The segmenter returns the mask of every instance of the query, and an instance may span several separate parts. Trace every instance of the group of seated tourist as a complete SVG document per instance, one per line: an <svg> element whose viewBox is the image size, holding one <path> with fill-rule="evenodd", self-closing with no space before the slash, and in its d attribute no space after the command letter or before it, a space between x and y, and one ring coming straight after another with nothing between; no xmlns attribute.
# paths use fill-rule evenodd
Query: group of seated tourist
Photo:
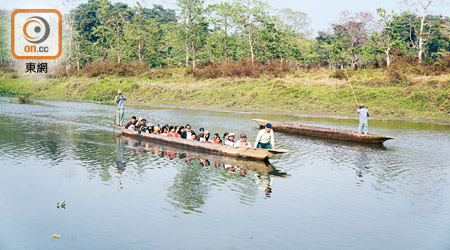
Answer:
<svg viewBox="0 0 450 250"><path fill-rule="evenodd" d="M166 124L162 127L158 124L147 123L146 119L139 118L139 121L134 115L131 121L125 125L125 129L128 129L136 131L140 134L142 133L162 135L165 136L180 138L184 139L216 144L225 145L236 147L251 147L251 143L247 141L247 137L246 134L241 134L239 140L235 142L235 134L226 132L221 139L219 134L215 133L211 139L211 133L203 128L200 128L198 134L194 132L189 124L185 126L174 126Z"/></svg>

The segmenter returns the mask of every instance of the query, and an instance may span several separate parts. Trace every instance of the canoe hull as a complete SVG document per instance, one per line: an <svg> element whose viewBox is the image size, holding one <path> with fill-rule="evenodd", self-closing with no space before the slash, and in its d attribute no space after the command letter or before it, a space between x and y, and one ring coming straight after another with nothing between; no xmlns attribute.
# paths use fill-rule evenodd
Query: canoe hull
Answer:
<svg viewBox="0 0 450 250"><path fill-rule="evenodd" d="M344 130L304 125L263 120L257 119L253 119L260 127L264 127L266 123L271 123L274 130L284 132L295 134L324 138L340 140L371 144L383 144L386 140L395 139L394 137L383 136L379 135L371 134L361 134L357 132L353 131Z"/></svg>
<svg viewBox="0 0 450 250"><path fill-rule="evenodd" d="M156 151L160 152L162 151L175 153L179 155L186 152L186 157L193 157L198 160L202 159L209 160L212 166L215 161L228 165L234 166L238 166L240 169L244 169L248 171L252 171L256 173L263 174L270 174L279 177L287 177L287 174L278 170L271 165L269 161L258 161L246 159L241 159L237 158L211 154L195 151L187 150L165 144L160 143L156 142L150 142L147 140L140 140L126 135L122 135L118 138L127 142L127 147L137 150L142 150L142 152L152 152Z"/></svg>
<svg viewBox="0 0 450 250"><path fill-rule="evenodd" d="M140 134L136 131L125 129L121 127L115 127L121 130L123 134L129 136L137 138L172 145L178 147L205 152L212 154L227 156L246 159L259 160L266 160L274 155L278 153L285 153L283 152L271 151L266 149L246 148L242 147L238 148L227 146L214 144L210 143L206 143L195 141L172 137L150 134Z"/></svg>

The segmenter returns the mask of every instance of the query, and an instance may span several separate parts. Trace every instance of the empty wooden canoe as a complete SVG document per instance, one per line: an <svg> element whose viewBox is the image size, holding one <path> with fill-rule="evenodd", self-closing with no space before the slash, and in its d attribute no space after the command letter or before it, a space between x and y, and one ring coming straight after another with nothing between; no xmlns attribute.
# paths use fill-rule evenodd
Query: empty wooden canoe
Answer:
<svg viewBox="0 0 450 250"><path fill-rule="evenodd" d="M143 133L139 134L137 131L131 130L116 126L116 128L120 129L124 135L140 138L146 140L158 142L199 151L207 152L212 154L228 156L233 157L250 159L257 160L265 160L271 157L276 154L289 152L289 150L284 150L276 149L272 150L253 148L243 147L237 148L229 146L201 142L178 138L159 135L149 134Z"/></svg>
<svg viewBox="0 0 450 250"><path fill-rule="evenodd" d="M254 121L261 127L264 127L267 123L271 123L272 127L275 131L278 131L290 133L310 136L333 139L349 141L372 144L383 144L386 140L395 139L394 137L384 136L372 134L361 134L355 131L343 130L338 129L304 125L299 124L287 123L272 121L257 119L251 119Z"/></svg>

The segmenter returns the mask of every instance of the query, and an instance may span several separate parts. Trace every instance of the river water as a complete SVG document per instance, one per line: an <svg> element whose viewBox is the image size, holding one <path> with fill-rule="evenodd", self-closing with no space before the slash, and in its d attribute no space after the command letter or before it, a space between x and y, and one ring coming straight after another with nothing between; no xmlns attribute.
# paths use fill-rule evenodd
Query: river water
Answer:
<svg viewBox="0 0 450 250"><path fill-rule="evenodd" d="M370 133L397 137L380 147L291 135L275 132L277 147L292 150L286 154L274 156L269 163L243 161L209 155L128 138L112 131L114 107L89 103L43 101L30 105L9 103L7 98L0 98L0 154L1 160L0 203L0 249L225 249L450 249L450 125L404 121L370 121ZM226 132L246 133L253 144L258 130L252 118L291 122L345 129L357 129L357 120L286 116L276 115L137 107L127 107L126 113L127 120L133 115L145 117L153 123L184 125L189 122L196 131L200 127L222 134ZM57 208L57 204L65 201L65 206ZM53 234L60 235L58 239L52 238Z"/></svg>

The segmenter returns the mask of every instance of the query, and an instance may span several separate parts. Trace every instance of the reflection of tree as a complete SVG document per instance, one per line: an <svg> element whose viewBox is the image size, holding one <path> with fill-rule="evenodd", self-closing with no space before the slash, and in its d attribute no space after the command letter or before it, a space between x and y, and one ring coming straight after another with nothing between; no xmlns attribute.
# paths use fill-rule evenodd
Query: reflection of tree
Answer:
<svg viewBox="0 0 450 250"><path fill-rule="evenodd" d="M241 175L240 175L237 181L242 185L237 185L236 189L240 191L240 199L241 203L246 204L250 204L255 202L258 192L257 193L258 189L257 186L251 176L245 176L245 178Z"/></svg>
<svg viewBox="0 0 450 250"><path fill-rule="evenodd" d="M114 164L116 157L115 153L116 153L111 144L107 145L103 144L106 142L113 142L113 136L108 132L99 131L99 132L94 134L90 133L84 133L73 135L72 141L74 141L72 149L79 160L86 166L86 170L93 176L97 174L102 178L102 181L109 181L111 177L110 171L110 167Z"/></svg>
<svg viewBox="0 0 450 250"><path fill-rule="evenodd" d="M39 124L32 122L26 122L18 123L18 121L6 116L1 119L0 134L0 141L3 150L6 149L11 152L26 152L26 154L21 153L21 155L28 155L51 160L54 166L62 162L67 158L73 158L80 162L91 176L100 176L104 182L111 179L110 170L110 166L114 164L115 156L113 145L109 144L113 139L111 132L101 131L78 131L73 125L61 123L51 124Z"/></svg>
<svg viewBox="0 0 450 250"><path fill-rule="evenodd" d="M50 131L44 127L35 125L35 123L21 122L8 117L3 116L0 128L0 141L3 147L7 147L11 151L26 151L28 155L33 155L33 152L40 156L48 158L57 163L61 162L65 155L67 149L65 144L60 135L60 134L64 128L60 126L58 127L52 127Z"/></svg>
<svg viewBox="0 0 450 250"><path fill-rule="evenodd" d="M209 192L211 183L210 178L211 180L210 172L200 167L198 167L198 163L190 162L187 166L181 167L178 172L174 179L174 184L169 188L169 192L168 197L172 199L172 201L170 201L174 207L187 211L199 212L197 208L201 208L204 204Z"/></svg>

